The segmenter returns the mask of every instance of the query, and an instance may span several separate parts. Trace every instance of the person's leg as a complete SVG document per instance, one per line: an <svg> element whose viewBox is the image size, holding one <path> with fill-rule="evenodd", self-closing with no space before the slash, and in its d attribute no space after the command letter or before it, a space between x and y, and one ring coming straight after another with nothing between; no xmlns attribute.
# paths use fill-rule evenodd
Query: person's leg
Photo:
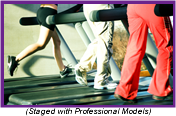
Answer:
<svg viewBox="0 0 176 116"><path fill-rule="evenodd" d="M39 50L41 50L45 48L45 47L48 43L53 33L54 32L49 29L43 26L40 27L40 32L38 41L36 43L32 44L27 47L21 52L16 56L16 61L18 62L25 58L26 57L38 51Z"/></svg>
<svg viewBox="0 0 176 116"><path fill-rule="evenodd" d="M39 38L37 42L33 44L32 44L27 47L20 53L15 57L16 56L10 56L6 57L8 58L7 60L8 70L10 75L13 76L13 73L16 68L18 64L18 62L19 62L26 57L38 51L39 50L41 50L45 48L45 47L48 43L53 33L54 29L54 26L56 25L50 25L46 24L46 20L45 22L47 16L49 15L53 15L57 13L57 10L49 8L40 7L37 12L37 20L40 25L41 25L40 30Z"/></svg>
<svg viewBox="0 0 176 116"><path fill-rule="evenodd" d="M89 84L87 82L87 72L91 70L95 61L97 56L96 54L97 50L97 46L98 42L96 38L95 40L88 45L88 47L83 56L80 60L80 61L75 67L76 80L79 84L87 86L85 85Z"/></svg>
<svg viewBox="0 0 176 116"><path fill-rule="evenodd" d="M154 95L155 96L166 96L172 93L173 90L172 89L169 83L169 77L171 68L171 64L173 55L173 42L172 44L173 38L173 32L171 24L169 17L159 17L154 14L154 10L155 4L139 4L135 6L136 10L136 13L140 15L146 22L151 31L154 36L155 42L158 49L157 64L156 68L153 74L151 82L149 87L148 92Z"/></svg>
<svg viewBox="0 0 176 116"><path fill-rule="evenodd" d="M75 78L78 83L82 85L86 85L85 86L87 85L87 80L86 76L87 76L86 72L91 70L95 61L97 56L96 57L97 47L98 42L96 38L95 40L88 45L87 49L84 54L80 61L75 67L75 73L76 77ZM83 8L84 10L84 14L90 26L92 30L95 31L92 28L93 28L92 25L91 21L89 19L89 13L90 13L92 9L90 7L91 5L84 4Z"/></svg>
<svg viewBox="0 0 176 116"><path fill-rule="evenodd" d="M99 35L103 30L105 26L108 27L105 24L105 22L94 22L90 21L89 16L90 12L94 10L106 9L108 5L106 4L84 4L83 6L84 14L87 20L87 21L91 28L95 36L95 40L89 44L89 45L86 51L81 59L79 64L81 68L82 72L83 70L87 71L92 69L93 63L94 63L97 56L97 49L99 49L98 47L100 38Z"/></svg>
<svg viewBox="0 0 176 116"><path fill-rule="evenodd" d="M95 40L90 43L87 48L84 54L80 60L81 61L77 64L79 65L77 65L81 72L86 72L91 70L97 56L96 57L97 47L98 41L96 37ZM84 4L83 6L84 14L92 30L94 31L94 25L92 25L92 23L89 18L89 15L92 10L91 6L93 5L88 4Z"/></svg>
<svg viewBox="0 0 176 116"><path fill-rule="evenodd" d="M146 46L148 32L148 28L146 23L145 22L141 17L136 14L134 10L135 6L130 4L131 5L128 5L127 11L129 26L130 37L129 40L125 57L121 73L121 79L119 84L116 88L115 93L115 95L119 95L126 99L134 100L136 98L138 90L139 80L141 63L144 55L145 54Z"/></svg>
<svg viewBox="0 0 176 116"><path fill-rule="evenodd" d="M149 87L148 92L156 96L166 96L172 93L173 90L172 89L169 82L169 77L171 68L171 64L173 57L173 32L171 23L169 17L159 17L155 15L153 11L155 6L156 5L147 5L148 16L143 16L146 20L149 27L154 36L157 48L158 48L157 65L152 77L152 79ZM144 8L143 6L140 7Z"/></svg>
<svg viewBox="0 0 176 116"><path fill-rule="evenodd" d="M98 42L96 38L94 41L89 44L84 54L80 60L80 62L78 63L80 71L82 72L86 71L85 72L91 71L89 70L92 70L92 68L97 56L96 57L97 46Z"/></svg>
<svg viewBox="0 0 176 116"><path fill-rule="evenodd" d="M63 63L61 53L60 46L61 42L59 38L55 29L54 30L54 31L52 35L53 49L53 53L57 64L61 72L62 71L66 68L65 67Z"/></svg>
<svg viewBox="0 0 176 116"><path fill-rule="evenodd" d="M13 73L17 66L18 66L18 62L19 62L26 57L36 52L36 51L44 49L45 47L48 43L50 39L53 32L54 31L52 31L49 29L43 26L41 26L40 29L40 33L38 41L36 43L32 44L27 47L20 53L15 57L16 56L8 56L7 59L8 71L11 76L13 76Z"/></svg>
<svg viewBox="0 0 176 116"><path fill-rule="evenodd" d="M60 71L60 77L63 78L65 77L72 72L72 69L70 67L66 66L63 64L61 52L60 47L61 42L58 35L56 31L56 29L54 29L52 36L53 48L53 52L55 59Z"/></svg>
<svg viewBox="0 0 176 116"><path fill-rule="evenodd" d="M90 21L89 16L89 15L93 10L110 9L111 7L107 4L84 4L84 13L91 28L96 38L97 43L95 44L97 49L95 50L94 54L96 54L97 60L97 73L94 80L94 88L104 88L105 84L107 85L107 77L110 76L111 71L110 68L109 64L109 60L112 54L112 43L114 27L114 23L113 21L101 22L94 22Z"/></svg>
<svg viewBox="0 0 176 116"><path fill-rule="evenodd" d="M113 52L112 49L112 44L114 28L114 22L112 21L107 21L109 22L104 22L106 23L102 24L106 26L103 26L108 28L104 28L103 33L98 36L99 38L98 37L97 53L97 72L94 82L94 87L102 86L102 87L106 85L104 84L108 84L103 82L106 81L107 81L109 76L111 75L111 71L109 63L109 61L111 57ZM99 28L97 25L96 28Z"/></svg>

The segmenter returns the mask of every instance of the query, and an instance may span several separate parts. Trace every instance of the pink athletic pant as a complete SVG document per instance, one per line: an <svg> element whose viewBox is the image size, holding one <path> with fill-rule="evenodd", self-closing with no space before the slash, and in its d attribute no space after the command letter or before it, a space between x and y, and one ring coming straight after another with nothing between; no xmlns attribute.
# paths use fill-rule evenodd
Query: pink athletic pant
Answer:
<svg viewBox="0 0 176 116"><path fill-rule="evenodd" d="M129 4L127 8L127 12L129 27L130 36L124 61L121 73L121 79L119 85L116 87L115 94L118 94L123 97L127 99L134 99L137 95L139 82L140 70L142 60L145 53L147 40L148 31L148 27L154 36L157 48L158 48L157 65L152 77L152 79L148 89L148 92L154 95L161 96L167 96L171 91L172 93L172 89L169 83L169 77L171 68L171 64L173 53L173 32L171 24L170 19L169 17L159 17L154 14L154 10L155 4Z"/></svg>

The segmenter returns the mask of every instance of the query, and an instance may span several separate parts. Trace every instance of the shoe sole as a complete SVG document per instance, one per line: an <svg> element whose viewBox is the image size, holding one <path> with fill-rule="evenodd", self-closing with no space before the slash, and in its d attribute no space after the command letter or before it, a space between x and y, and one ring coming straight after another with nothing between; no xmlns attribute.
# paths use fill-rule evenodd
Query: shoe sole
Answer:
<svg viewBox="0 0 176 116"><path fill-rule="evenodd" d="M7 66L10 77L11 76L15 75L14 74L14 70L15 72L17 70L17 66L20 65L14 60L16 59L12 59L16 57L12 56L7 56L7 62L8 68Z"/></svg>
<svg viewBox="0 0 176 116"><path fill-rule="evenodd" d="M101 86L103 87L98 87L94 86L94 89L100 89L101 90L105 89L112 90L110 89L115 89L117 87L107 87Z"/></svg>
<svg viewBox="0 0 176 116"><path fill-rule="evenodd" d="M166 98L164 97L159 97L153 96L152 98L155 100L164 100Z"/></svg>
<svg viewBox="0 0 176 116"><path fill-rule="evenodd" d="M170 94L170 95L162 97L161 96L157 96L153 95L152 98L155 100L165 100L166 99L173 100L173 93Z"/></svg>
<svg viewBox="0 0 176 116"><path fill-rule="evenodd" d="M61 78L65 78L69 73L68 73L64 75L60 75Z"/></svg>
<svg viewBox="0 0 176 116"><path fill-rule="evenodd" d="M117 94L114 94L114 96L115 98L124 102L133 103L137 103L137 98L136 100L132 100L126 99Z"/></svg>
<svg viewBox="0 0 176 116"><path fill-rule="evenodd" d="M94 89L109 89L107 90L115 89L117 86L117 84L115 83L112 84L111 82L111 86L94 86Z"/></svg>
<svg viewBox="0 0 176 116"><path fill-rule="evenodd" d="M13 76L13 74L11 74L10 69L10 56L7 56L7 64L8 72L10 76Z"/></svg>

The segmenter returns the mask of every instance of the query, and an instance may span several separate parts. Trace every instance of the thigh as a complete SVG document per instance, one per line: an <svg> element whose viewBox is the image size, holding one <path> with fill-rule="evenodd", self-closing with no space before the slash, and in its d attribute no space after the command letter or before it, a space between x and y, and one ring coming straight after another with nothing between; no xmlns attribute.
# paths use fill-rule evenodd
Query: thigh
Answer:
<svg viewBox="0 0 176 116"><path fill-rule="evenodd" d="M156 4L136 4L135 7L135 11L137 15L138 15L145 20L149 27L150 25L150 23L157 25L159 25L162 21L162 17L160 17L156 16L154 12L154 8Z"/></svg>
<svg viewBox="0 0 176 116"><path fill-rule="evenodd" d="M46 22L46 20L47 16L52 15L58 14L56 13L58 12L54 9L49 8L45 7L40 7L38 11L37 12L37 19L40 25L41 25L53 31L54 31L55 25L48 25Z"/></svg>
<svg viewBox="0 0 176 116"><path fill-rule="evenodd" d="M54 32L49 29L43 26L40 27L40 32L38 42L37 43L42 46L46 46L50 40L52 36L53 33Z"/></svg>
<svg viewBox="0 0 176 116"><path fill-rule="evenodd" d="M168 44L168 43L172 37L172 25L171 25L169 17L159 17L155 15L154 10L155 4L145 4L143 5L137 5L136 8L136 12L144 19L151 31L154 36L157 48L158 47L164 46L163 47L163 48L167 46ZM142 10L143 8L143 12Z"/></svg>
<svg viewBox="0 0 176 116"><path fill-rule="evenodd" d="M147 24L143 18L139 15L137 14L135 10L136 10L136 6L134 5L128 5L127 12L129 27L130 38L129 39L127 51L128 49L131 52L139 51L142 50L142 51L146 49L146 45L148 32L148 28Z"/></svg>
<svg viewBox="0 0 176 116"><path fill-rule="evenodd" d="M90 13L95 10L110 9L109 5L107 4L84 4L83 6L84 14L93 32L96 37L101 34L104 29L107 28L107 22L94 22L90 21L89 16Z"/></svg>

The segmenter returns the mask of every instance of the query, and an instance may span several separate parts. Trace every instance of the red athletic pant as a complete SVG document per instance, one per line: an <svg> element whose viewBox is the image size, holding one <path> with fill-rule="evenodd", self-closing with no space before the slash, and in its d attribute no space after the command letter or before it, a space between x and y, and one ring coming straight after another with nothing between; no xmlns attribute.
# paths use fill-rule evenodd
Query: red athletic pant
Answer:
<svg viewBox="0 0 176 116"><path fill-rule="evenodd" d="M118 94L123 97L127 99L134 99L137 95L139 82L140 70L142 60L145 53L147 40L148 31L148 27L154 36L157 48L158 48L157 65L153 75L152 78L151 82L149 86L148 92L154 95L161 96L167 96L172 90L172 89L169 83L169 76L171 68L171 64L173 51L173 32L171 23L169 17L159 17L154 14L154 10L155 4L129 4L127 8L127 12L129 27L130 36L124 61L121 73L121 79L119 85L116 87L115 94Z"/></svg>

